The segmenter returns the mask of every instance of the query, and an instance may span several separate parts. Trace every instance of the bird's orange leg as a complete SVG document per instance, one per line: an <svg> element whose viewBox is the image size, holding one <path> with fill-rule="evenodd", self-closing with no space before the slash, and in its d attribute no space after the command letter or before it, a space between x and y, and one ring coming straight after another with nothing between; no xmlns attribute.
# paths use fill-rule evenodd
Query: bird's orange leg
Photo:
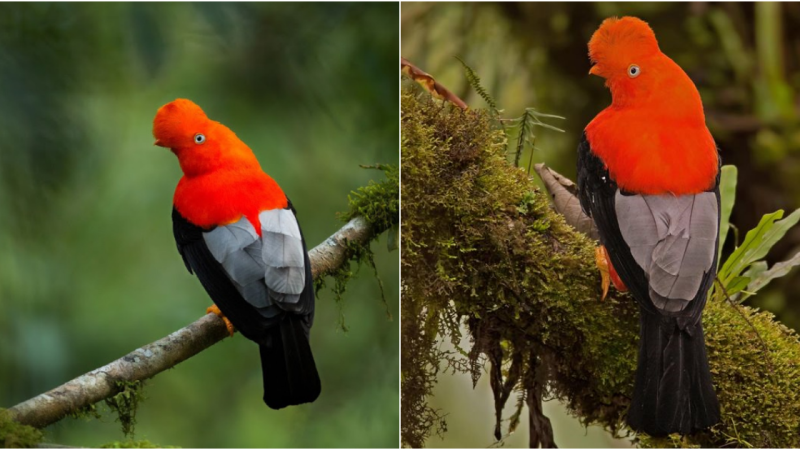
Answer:
<svg viewBox="0 0 800 450"><path fill-rule="evenodd" d="M207 308L206 312L207 314L211 313L215 314L223 320L229 332L230 336L233 336L235 332L235 328L228 318L224 316L220 309L215 304Z"/></svg>
<svg viewBox="0 0 800 450"><path fill-rule="evenodd" d="M612 282L617 290L621 292L626 292L628 289L619 277L611 262L607 251L605 247L601 245L595 249L596 264L601 274L601 284L603 291L601 301L604 300L607 295L609 287Z"/></svg>

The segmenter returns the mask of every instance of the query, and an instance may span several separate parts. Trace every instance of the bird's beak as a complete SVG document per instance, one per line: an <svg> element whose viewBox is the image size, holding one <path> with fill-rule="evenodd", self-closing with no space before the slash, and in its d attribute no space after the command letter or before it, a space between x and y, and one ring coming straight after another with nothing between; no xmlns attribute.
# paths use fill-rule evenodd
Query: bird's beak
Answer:
<svg viewBox="0 0 800 450"><path fill-rule="evenodd" d="M591 75L601 76L597 65L593 65L590 70L589 73Z"/></svg>
<svg viewBox="0 0 800 450"><path fill-rule="evenodd" d="M157 139L154 143L154 146L157 146L164 147L164 146L161 141Z"/></svg>

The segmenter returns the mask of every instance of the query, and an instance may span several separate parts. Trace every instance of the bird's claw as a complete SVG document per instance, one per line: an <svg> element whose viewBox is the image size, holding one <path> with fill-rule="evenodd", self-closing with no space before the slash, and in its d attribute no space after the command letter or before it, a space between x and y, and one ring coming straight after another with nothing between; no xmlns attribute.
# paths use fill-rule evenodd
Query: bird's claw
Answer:
<svg viewBox="0 0 800 450"><path fill-rule="evenodd" d="M602 293L601 302L606 298L610 286L610 282L609 267L605 252L605 248L603 246L595 247L595 255L596 265L601 275L601 281Z"/></svg>
<svg viewBox="0 0 800 450"><path fill-rule="evenodd" d="M233 336L235 332L235 328L228 318L224 316L220 309L219 309L217 305L213 305L208 307L206 311L207 314L213 313L219 317L223 320L225 324L230 336Z"/></svg>
<svg viewBox="0 0 800 450"><path fill-rule="evenodd" d="M605 299L609 289L609 285L612 283L619 292L626 292L628 289L619 276L612 264L606 248L601 245L595 249L596 264L601 274L601 284L603 291L601 301Z"/></svg>

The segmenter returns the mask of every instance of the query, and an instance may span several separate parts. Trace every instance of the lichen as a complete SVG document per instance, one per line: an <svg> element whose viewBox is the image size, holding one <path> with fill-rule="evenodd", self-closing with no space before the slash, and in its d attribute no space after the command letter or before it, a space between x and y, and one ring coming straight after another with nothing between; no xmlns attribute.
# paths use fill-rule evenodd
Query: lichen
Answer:
<svg viewBox="0 0 800 450"><path fill-rule="evenodd" d="M12 417L11 413L4 409L0 408L0 447L7 448L28 448L37 446L43 439L43 433L36 428L16 422Z"/></svg>
<svg viewBox="0 0 800 450"><path fill-rule="evenodd" d="M117 414L117 420L121 425L123 434L131 439L134 435L136 422L136 414L139 402L143 399L142 389L144 382L140 380L133 381L117 381L116 386L119 392L113 396L105 399L106 405Z"/></svg>
<svg viewBox="0 0 800 450"><path fill-rule="evenodd" d="M633 436L623 423L633 386L638 340L638 309L630 296L616 292L600 302L600 279L594 267L594 242L570 227L549 206L549 199L522 170L514 167L506 160L506 139L489 112L482 110L465 111L432 102L429 96L405 88L402 97L402 300L402 444L419 448L432 433L443 430L443 412L434 410L426 403L442 367L480 377L484 358L490 362L496 398L501 398L512 371L515 388L525 391L537 376L546 378L546 397L560 399L583 424L598 424L617 436ZM722 423L708 431L691 436L656 439L641 435L634 438L642 447L715 446L797 447L800 443L800 345L797 334L776 322L770 314L711 300L704 315L709 360L722 411ZM458 344L465 324L473 341L469 351L443 353L438 346L446 338ZM751 321L771 350L769 357L764 354L759 340L740 312ZM513 371L509 363L519 360Z"/></svg>

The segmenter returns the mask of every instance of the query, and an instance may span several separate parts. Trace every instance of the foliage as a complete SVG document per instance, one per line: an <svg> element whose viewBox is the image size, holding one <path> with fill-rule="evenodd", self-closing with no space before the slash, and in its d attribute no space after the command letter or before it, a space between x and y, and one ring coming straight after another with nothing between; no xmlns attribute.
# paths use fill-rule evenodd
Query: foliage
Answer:
<svg viewBox="0 0 800 450"><path fill-rule="evenodd" d="M23 448L34 447L43 440L43 433L39 430L30 426L20 424L12 419L11 414L6 410L0 407L0 447L5 448Z"/></svg>
<svg viewBox="0 0 800 450"><path fill-rule="evenodd" d="M474 90L486 103L495 115L500 115L500 112L495 101L481 84L481 80L477 73L461 59L457 58L462 65L464 69L466 79L469 84Z"/></svg>
<svg viewBox="0 0 800 450"><path fill-rule="evenodd" d="M496 401L502 403L510 383L529 393L536 378L546 380L546 396L559 399L585 424L599 424L616 435L628 434L623 422L633 384L638 336L638 309L628 295L615 292L604 302L599 301L599 278L594 268L594 242L574 230L549 208L548 199L521 170L508 163L505 157L506 138L492 123L492 114L479 110L462 111L433 104L428 97L406 90L402 96L403 269L402 336L402 436L404 445L420 446L441 423L444 412L431 409L426 402L442 368L471 374L476 381L486 357L490 362ZM640 446L799 446L797 430L800 425L800 392L791 387L800 384L800 342L796 333L776 322L771 314L711 299L704 314L709 361L721 406L723 423L706 432L676 440L638 436ZM441 352L437 345L446 338L459 345L462 322L467 324L473 347L456 355ZM765 356L759 334L770 353Z"/></svg>
<svg viewBox="0 0 800 450"><path fill-rule="evenodd" d="M777 263L767 271L768 265L763 259L768 253L800 219L800 208L781 221L784 212L780 210L763 216L757 227L747 233L744 242L740 245L736 241L736 248L724 263L720 264L717 276L724 289L716 283L709 295L717 300L721 300L726 297L739 298L743 301L775 279L786 275L794 267L800 264L800 252L787 261ZM733 208L737 173L735 166L723 166L720 183L721 203L720 248L724 245L729 229L729 218Z"/></svg>
<svg viewBox="0 0 800 450"><path fill-rule="evenodd" d="M533 128L537 126L564 133L564 130L541 121L542 118L566 119L560 116L538 112L535 108L529 107L525 108L522 116L511 119L505 119L501 117L503 110L498 109L496 102L481 84L481 79L475 71L461 59L457 58L464 68L466 80L479 96L486 102L498 123L509 138L509 147L511 147L511 135L515 136L514 153L514 165L518 167L523 153L526 149L530 149L532 159L536 137L533 133ZM527 171L530 173L530 164Z"/></svg>
<svg viewBox="0 0 800 450"><path fill-rule="evenodd" d="M784 212L780 210L763 217L757 227L747 233L741 246L737 247L718 271L718 276L726 288L728 295L734 295L745 289L756 276L763 274L766 268L766 262L761 261L772 247L785 235L788 230L800 220L800 208L781 221ZM722 292L717 292L716 296L721 296ZM748 291L749 296L755 291Z"/></svg>

